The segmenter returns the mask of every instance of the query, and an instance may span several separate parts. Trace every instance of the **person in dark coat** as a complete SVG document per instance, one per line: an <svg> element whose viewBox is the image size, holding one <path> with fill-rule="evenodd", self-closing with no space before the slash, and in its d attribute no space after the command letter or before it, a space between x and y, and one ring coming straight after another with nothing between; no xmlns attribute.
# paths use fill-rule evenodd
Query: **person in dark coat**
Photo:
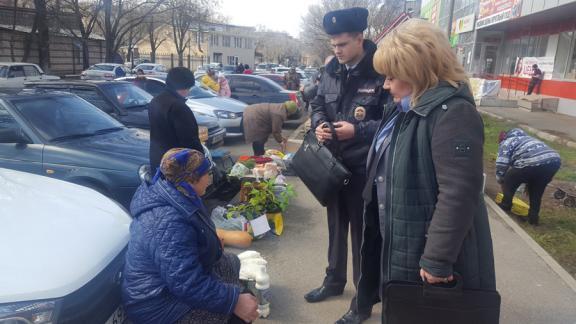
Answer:
<svg viewBox="0 0 576 324"><path fill-rule="evenodd" d="M423 20L411 19L401 25L383 39L374 57L375 70L386 76L391 93L400 103L387 106L376 136L373 141L368 158L366 186L363 195L365 202L364 227L361 256L361 277L358 287L358 308L372 307L384 295L386 284L391 280L420 282L424 280L432 284L452 282L455 271L461 275L464 288L495 290L495 275L492 244L487 213L483 198L483 124L470 90L465 72L457 60L444 33L436 26Z"/></svg>
<svg viewBox="0 0 576 324"><path fill-rule="evenodd" d="M510 211L512 207L512 200L520 184L526 183L530 202L529 215L529 224L538 225L539 221L539 214L542 197L547 186L552 180L554 176L561 166L561 159L559 154L554 150L541 141L530 136L520 129L514 128L506 133L499 146L498 156L496 162L496 177L498 181L502 186L503 192L503 197L500 207L506 211Z"/></svg>
<svg viewBox="0 0 576 324"><path fill-rule="evenodd" d="M350 182L339 191L336 191L327 204L329 241L328 246L328 265L322 285L305 295L307 302L320 302L331 296L341 295L347 282L348 238L350 232L352 247L353 283L357 284L360 272L360 248L363 223L362 219L363 203L361 193L365 183L366 159L370 145L382 116L382 106L389 100L389 93L382 88L385 79L374 70L372 61L376 46L373 42L364 39L362 33L367 27L368 10L362 8L351 8L327 13L324 17L324 29L330 36L330 42L334 50L335 57L328 63L319 83L316 96L311 102L311 123L319 141L325 142L335 155L339 157L352 174ZM356 323L370 316L371 309L358 310L353 298L349 311L336 323ZM326 123L334 124L336 134L331 133Z"/></svg>
<svg viewBox="0 0 576 324"><path fill-rule="evenodd" d="M194 74L186 68L182 67L177 67L170 70L167 76L166 82L167 88L150 102L148 111L150 122L150 160L151 170L156 171L159 166L161 158L168 150L178 147L195 149L203 153L203 148L199 137L198 128L198 124L192 111L186 104L187 97L190 89L195 83Z"/></svg>
<svg viewBox="0 0 576 324"><path fill-rule="evenodd" d="M539 93L540 84L541 84L543 78L543 74L541 70L539 68L537 64L533 64L532 68L533 70L530 83L529 84L527 94L531 95L535 87L537 89L537 93Z"/></svg>
<svg viewBox="0 0 576 324"><path fill-rule="evenodd" d="M132 222L130 226L130 237L123 276L122 293L124 310L133 324L148 323L154 324L169 323L207 323L250 322L258 317L256 298L249 294L242 294L239 281L240 262L236 255L224 253L222 246L214 225L200 197L204 194L210 182L210 170L213 164L199 151L181 148L170 149L164 156L160 168L151 184L143 183L137 191L131 203Z"/></svg>
<svg viewBox="0 0 576 324"><path fill-rule="evenodd" d="M236 73L239 74L243 74L244 70L245 70L244 65L243 63L239 63L236 68Z"/></svg>

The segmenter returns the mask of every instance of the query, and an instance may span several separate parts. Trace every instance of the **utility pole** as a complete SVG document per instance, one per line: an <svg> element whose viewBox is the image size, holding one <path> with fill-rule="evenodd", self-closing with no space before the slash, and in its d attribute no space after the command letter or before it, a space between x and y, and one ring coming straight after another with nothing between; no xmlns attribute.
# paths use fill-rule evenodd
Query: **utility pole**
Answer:
<svg viewBox="0 0 576 324"><path fill-rule="evenodd" d="M454 16L454 12L455 0L449 0L449 15L447 31L448 39L452 38L451 37L452 29L452 25Z"/></svg>

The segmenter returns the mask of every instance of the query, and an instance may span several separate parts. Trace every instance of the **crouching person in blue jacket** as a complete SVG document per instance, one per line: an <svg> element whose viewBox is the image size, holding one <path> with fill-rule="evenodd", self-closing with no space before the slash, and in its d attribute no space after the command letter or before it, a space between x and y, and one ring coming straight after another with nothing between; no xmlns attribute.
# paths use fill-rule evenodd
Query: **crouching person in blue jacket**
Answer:
<svg viewBox="0 0 576 324"><path fill-rule="evenodd" d="M539 214L542 197L548 184L551 182L554 176L561 166L561 160L558 153L541 141L529 136L522 129L514 128L506 133L501 139L498 155L496 162L496 178L502 187L503 193L503 197L500 207L506 211L511 211L513 198L518 188L522 183L526 184L530 202L529 215L529 224L538 225L539 221Z"/></svg>
<svg viewBox="0 0 576 324"><path fill-rule="evenodd" d="M129 319L135 324L146 323L241 323L254 321L258 316L256 299L251 294L242 294L239 284L240 260L234 255L224 253L214 225L211 221L200 197L204 194L210 182L211 162L196 150L176 148L168 151L163 157L159 170L151 184L142 184L136 193L131 204L131 212L134 218L130 228L130 241L128 246L122 291L124 306Z"/></svg>

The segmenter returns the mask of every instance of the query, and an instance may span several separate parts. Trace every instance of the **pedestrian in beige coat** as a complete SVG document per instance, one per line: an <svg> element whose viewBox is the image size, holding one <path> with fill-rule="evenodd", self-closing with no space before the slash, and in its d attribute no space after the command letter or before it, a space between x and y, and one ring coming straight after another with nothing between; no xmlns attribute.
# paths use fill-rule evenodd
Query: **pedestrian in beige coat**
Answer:
<svg viewBox="0 0 576 324"><path fill-rule="evenodd" d="M291 101L287 101L283 103L264 103L251 105L246 108L243 115L243 125L245 138L247 143L252 143L255 156L259 156L264 155L265 151L264 146L271 134L277 142L285 146L286 140L282 135L282 126L288 116L297 112L297 106L295 102Z"/></svg>

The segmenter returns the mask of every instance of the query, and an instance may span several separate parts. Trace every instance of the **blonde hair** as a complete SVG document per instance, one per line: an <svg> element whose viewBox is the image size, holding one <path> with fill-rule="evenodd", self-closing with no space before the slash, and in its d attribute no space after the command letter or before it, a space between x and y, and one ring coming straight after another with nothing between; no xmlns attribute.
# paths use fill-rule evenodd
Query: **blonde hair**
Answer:
<svg viewBox="0 0 576 324"><path fill-rule="evenodd" d="M410 19L388 34L380 43L373 59L374 68L378 73L407 82L412 86L412 103L416 104L425 91L436 86L439 81L445 81L455 87L461 82L468 83L468 79L464 70L453 51L445 34L436 25L420 19Z"/></svg>

